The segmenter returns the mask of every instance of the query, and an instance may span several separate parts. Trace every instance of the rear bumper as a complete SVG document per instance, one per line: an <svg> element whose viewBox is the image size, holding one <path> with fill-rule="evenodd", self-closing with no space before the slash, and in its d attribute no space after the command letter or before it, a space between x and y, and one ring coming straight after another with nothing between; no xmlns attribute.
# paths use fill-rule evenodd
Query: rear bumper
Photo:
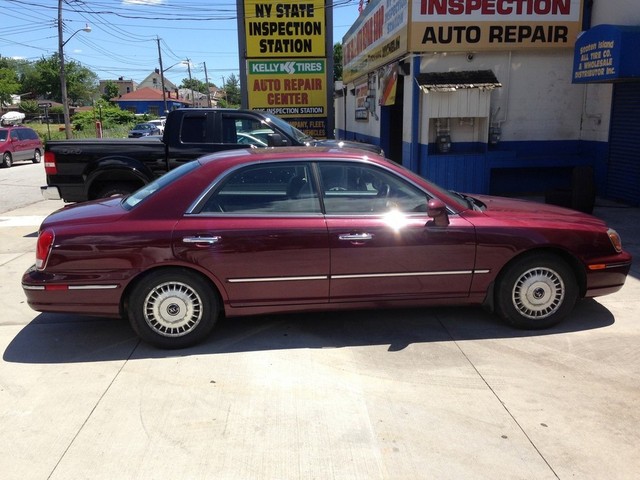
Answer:
<svg viewBox="0 0 640 480"><path fill-rule="evenodd" d="M47 200L61 200L62 198L59 190L58 187L54 186L41 186L40 188L42 196Z"/></svg>
<svg viewBox="0 0 640 480"><path fill-rule="evenodd" d="M85 185L82 183L64 183L55 179L51 182L57 185L48 185L40 187L42 196L48 200L63 200L66 202L82 202L88 200L87 193L85 190Z"/></svg>
<svg viewBox="0 0 640 480"><path fill-rule="evenodd" d="M51 276L38 271L34 265L23 274L22 287L29 306L35 311L105 316L110 317L120 317L120 301L123 289L122 283L116 282L102 282L71 284L62 285Z"/></svg>

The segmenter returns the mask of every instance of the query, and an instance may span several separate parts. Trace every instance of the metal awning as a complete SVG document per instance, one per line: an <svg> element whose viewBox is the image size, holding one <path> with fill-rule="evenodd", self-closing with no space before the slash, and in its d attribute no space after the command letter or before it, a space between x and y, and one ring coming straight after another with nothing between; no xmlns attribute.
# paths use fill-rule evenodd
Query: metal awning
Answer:
<svg viewBox="0 0 640 480"><path fill-rule="evenodd" d="M492 90L502 86L502 85L491 70L478 70L474 71L440 72L421 73L417 75L416 79L421 89L426 93L431 91L444 92L451 92L463 89L473 89Z"/></svg>
<svg viewBox="0 0 640 480"><path fill-rule="evenodd" d="M573 83L614 82L629 81L640 81L640 26L627 26L603 24L596 26L585 32L577 39L574 51L573 74Z"/></svg>

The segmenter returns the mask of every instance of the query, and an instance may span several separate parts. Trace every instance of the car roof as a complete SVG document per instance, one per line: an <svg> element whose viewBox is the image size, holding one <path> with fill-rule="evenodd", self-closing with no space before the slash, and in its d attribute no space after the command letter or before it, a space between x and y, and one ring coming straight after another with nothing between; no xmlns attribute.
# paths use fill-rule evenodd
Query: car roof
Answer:
<svg viewBox="0 0 640 480"><path fill-rule="evenodd" d="M205 164L225 159L237 164L273 161L305 161L360 160L362 161L373 160L379 163L386 164L393 163L383 157L373 153L353 148L327 147L309 147L302 146L298 147L279 147L263 149L241 149L227 150L210 154L200 158L200 163Z"/></svg>

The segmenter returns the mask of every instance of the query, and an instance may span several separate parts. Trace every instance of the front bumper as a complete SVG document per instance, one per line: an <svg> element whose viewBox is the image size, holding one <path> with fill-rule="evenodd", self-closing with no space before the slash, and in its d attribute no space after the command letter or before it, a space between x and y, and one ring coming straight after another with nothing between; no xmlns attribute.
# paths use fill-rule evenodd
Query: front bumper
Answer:
<svg viewBox="0 0 640 480"><path fill-rule="evenodd" d="M592 261L587 265L586 286L585 297L596 297L618 292L623 286L632 264L632 257L628 252L623 252L613 257L606 258L596 261Z"/></svg>

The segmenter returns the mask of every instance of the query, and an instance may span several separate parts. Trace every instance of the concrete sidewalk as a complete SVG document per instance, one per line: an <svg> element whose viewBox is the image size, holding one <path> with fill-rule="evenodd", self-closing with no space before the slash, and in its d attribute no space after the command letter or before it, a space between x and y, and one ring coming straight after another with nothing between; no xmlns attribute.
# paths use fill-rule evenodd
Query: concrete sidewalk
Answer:
<svg viewBox="0 0 640 480"><path fill-rule="evenodd" d="M198 347L174 352L155 350L139 342L125 321L35 313L26 304L20 286L21 273L33 262L38 218L61 205L43 201L0 217L0 297L5 313L0 321L0 427L3 439L0 451L1 479L369 479L603 479L636 479L640 470L640 303L640 210L600 201L595 211L621 233L625 247L635 255L633 270L621 292L600 299L580 302L572 316L555 329L535 332L513 331L479 308L445 308L271 316L222 322L208 341Z"/></svg>

